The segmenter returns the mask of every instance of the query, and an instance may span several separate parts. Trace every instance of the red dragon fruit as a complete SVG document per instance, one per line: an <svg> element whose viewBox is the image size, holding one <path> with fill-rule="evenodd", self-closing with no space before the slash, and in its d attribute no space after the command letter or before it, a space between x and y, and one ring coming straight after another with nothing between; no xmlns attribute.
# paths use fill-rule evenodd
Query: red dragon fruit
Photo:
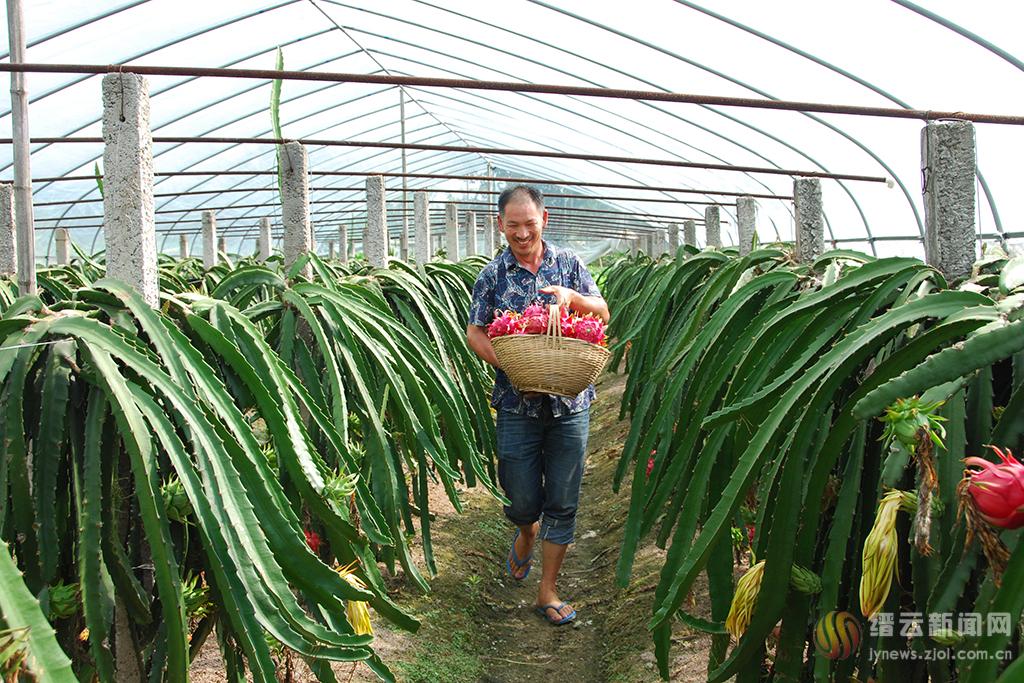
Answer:
<svg viewBox="0 0 1024 683"><path fill-rule="evenodd" d="M514 334L519 322L520 318L519 314L511 311L500 311L496 313L495 320L488 326L487 333L490 338L494 338L511 334Z"/></svg>
<svg viewBox="0 0 1024 683"><path fill-rule="evenodd" d="M576 338L575 325L578 319L574 316L563 315L560 322L561 336L569 338Z"/></svg>
<svg viewBox="0 0 1024 683"><path fill-rule="evenodd" d="M603 344L605 339L604 326L603 322L599 318L588 316L577 319L575 326L575 338L594 344Z"/></svg>
<svg viewBox="0 0 1024 683"><path fill-rule="evenodd" d="M526 334L543 334L547 332L548 322L549 316L547 311L543 306L537 305L531 305L525 309L522 317L524 322L523 332Z"/></svg>
<svg viewBox="0 0 1024 683"><path fill-rule="evenodd" d="M306 529L304 532L307 544L314 554L319 554L320 544L321 546L321 538L317 532Z"/></svg>
<svg viewBox="0 0 1024 683"><path fill-rule="evenodd" d="M1024 527L1024 467L1007 448L1005 453L997 447L990 446L1003 462L998 464L979 457L970 457L963 460L967 466L981 469L977 470L967 469L964 476L969 480L967 489L982 517L994 526L1006 529L1016 529Z"/></svg>
<svg viewBox="0 0 1024 683"><path fill-rule="evenodd" d="M487 328L487 333L490 338L520 334L546 334L548 330L549 316L548 309L539 303L527 307L522 314L511 311L496 311L495 318ZM560 330L563 337L578 339L591 343L601 345L606 345L605 325L599 317L590 314L581 316L563 307L560 311Z"/></svg>

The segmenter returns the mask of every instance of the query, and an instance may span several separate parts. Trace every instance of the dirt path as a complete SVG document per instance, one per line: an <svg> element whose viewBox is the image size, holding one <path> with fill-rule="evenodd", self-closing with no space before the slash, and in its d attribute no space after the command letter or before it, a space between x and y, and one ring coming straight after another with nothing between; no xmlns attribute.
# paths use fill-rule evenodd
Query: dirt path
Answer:
<svg viewBox="0 0 1024 683"><path fill-rule="evenodd" d="M615 585L615 570L628 504L628 485L618 495L612 492L613 475L629 426L617 418L625 380L623 376L607 375L598 386L599 397L592 410L591 431L575 543L569 550L559 583L560 594L576 608L579 618L570 626L552 627L533 611L540 572L539 560L523 583L509 579L503 564L512 532L496 501L475 491L466 493L464 515L444 515L436 526L435 548L443 549L432 593L411 608L425 622L420 634L403 638L394 667L400 679L409 683L554 681L564 683L659 681L654 665L653 644L645 627L665 552L649 544L638 553L630 586L624 590ZM709 638L678 625L673 638L672 681L705 681ZM706 583L700 582L688 610L707 618Z"/></svg>
<svg viewBox="0 0 1024 683"><path fill-rule="evenodd" d="M390 630L382 620L375 620L375 648L401 681L409 683L511 683L521 681L554 681L558 683L633 683L659 680L654 665L653 645L646 626L664 552L648 544L638 553L630 586L620 590L613 579L628 505L628 485L616 495L611 488L614 472L629 425L616 419L626 378L608 374L598 385L599 397L592 410L591 431L575 544L570 548L559 583L560 594L576 608L579 617L572 625L552 627L533 611L540 572L539 556L526 582L513 581L504 570L504 559L513 533L496 500L476 490L461 492L464 512L457 515L440 491L430 504L437 517L432 529L439 575L431 581L431 593L425 596L412 591L398 575L391 586L395 602L421 620L422 628L414 635ZM673 637L672 681L705 681L709 637L678 624ZM339 682L377 680L364 665L336 665ZM687 610L699 616L708 617L706 586L702 579ZM203 683L224 679L218 676L215 648L197 680ZM301 668L296 680L311 680Z"/></svg>

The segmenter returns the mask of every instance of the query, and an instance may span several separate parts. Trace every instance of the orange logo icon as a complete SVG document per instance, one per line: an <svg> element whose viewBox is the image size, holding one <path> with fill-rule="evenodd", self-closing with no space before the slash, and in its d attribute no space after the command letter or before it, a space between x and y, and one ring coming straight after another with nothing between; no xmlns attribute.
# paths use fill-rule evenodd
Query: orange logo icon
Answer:
<svg viewBox="0 0 1024 683"><path fill-rule="evenodd" d="M819 653L828 658L844 660L850 657L858 648L861 636L861 628L859 622L851 613L832 611L823 616L818 622L815 629L815 644Z"/></svg>

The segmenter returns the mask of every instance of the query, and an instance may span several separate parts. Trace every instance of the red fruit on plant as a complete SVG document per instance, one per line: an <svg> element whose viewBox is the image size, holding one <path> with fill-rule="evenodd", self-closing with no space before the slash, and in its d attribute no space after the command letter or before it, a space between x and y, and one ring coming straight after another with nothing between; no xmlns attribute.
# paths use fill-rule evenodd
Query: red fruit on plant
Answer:
<svg viewBox="0 0 1024 683"><path fill-rule="evenodd" d="M653 456L650 456L647 463L646 470L646 476L649 477L655 465L655 461Z"/></svg>
<svg viewBox="0 0 1024 683"><path fill-rule="evenodd" d="M319 550L321 543L321 537L314 531L306 530L304 531L307 544L314 554L319 554Z"/></svg>
<svg viewBox="0 0 1024 683"><path fill-rule="evenodd" d="M1003 463L994 463L981 457L971 457L964 460L968 468L975 467L980 469L966 469L965 475L969 480L967 489L983 519L994 526L1006 529L1016 529L1024 527L1024 467L1007 448L1005 453L997 447L989 446L1001 459Z"/></svg>
<svg viewBox="0 0 1024 683"><path fill-rule="evenodd" d="M756 530L754 524L748 524L746 525L748 540L748 545L753 546L754 539Z"/></svg>

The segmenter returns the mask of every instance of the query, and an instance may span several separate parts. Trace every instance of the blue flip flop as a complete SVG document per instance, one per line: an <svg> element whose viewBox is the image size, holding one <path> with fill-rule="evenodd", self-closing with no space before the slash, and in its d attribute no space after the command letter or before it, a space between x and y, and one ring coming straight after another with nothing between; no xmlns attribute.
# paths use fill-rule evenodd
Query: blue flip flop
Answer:
<svg viewBox="0 0 1024 683"><path fill-rule="evenodd" d="M571 622L575 619L577 614L574 608L571 613L563 617L557 618L553 618L548 615L548 610L554 610L556 616L567 603L563 602L561 603L551 603L541 606L536 606L535 611L542 616L552 625L557 626L566 624Z"/></svg>
<svg viewBox="0 0 1024 683"><path fill-rule="evenodd" d="M525 580L529 574L531 568L532 550L521 562L515 554L515 543L521 532L517 529L516 533L513 539L506 561L506 565L509 575L514 579L518 581ZM513 568L513 564L517 570L526 566L526 572L521 576L516 576Z"/></svg>

